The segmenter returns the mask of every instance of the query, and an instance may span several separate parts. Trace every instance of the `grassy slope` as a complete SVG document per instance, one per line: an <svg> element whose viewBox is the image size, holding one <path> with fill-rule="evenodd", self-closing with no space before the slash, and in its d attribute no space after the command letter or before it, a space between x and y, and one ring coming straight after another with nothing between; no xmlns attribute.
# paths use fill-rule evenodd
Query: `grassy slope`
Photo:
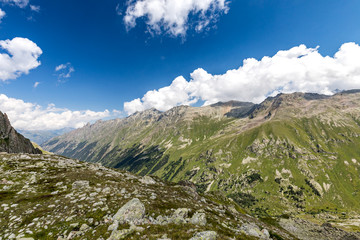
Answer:
<svg viewBox="0 0 360 240"><path fill-rule="evenodd" d="M143 184L140 177L118 170L114 170L53 155L0 154L0 177L12 183L0 182L0 238L7 239L12 234L39 239L59 239L61 235L65 238L72 231L78 231L80 226L85 223L91 227L82 233L84 234L71 239L107 239L111 232L107 229L112 223L111 218L124 204L134 197L138 198L145 204L147 217L151 216L155 218L160 215L165 216L171 215L178 208L189 208L192 215L198 210L202 210L206 213L208 224L204 226L199 226L191 224L171 224L167 225L147 224L140 225L145 229L139 233L134 233L126 239L158 239L165 234L172 239L189 239L197 232L208 230L216 231L221 239L256 239L245 235L238 230L239 226L244 222L251 222L268 229L273 235L274 239L296 239L276 224L263 222L244 214L243 210L233 202L219 195L211 194L205 194L200 196L184 187L170 183L164 182L155 178L156 184ZM89 187L81 189L73 189L72 184L78 180L89 181ZM120 224L119 229L129 229L129 224ZM159 197L152 198L154 194ZM100 206L94 204L101 202Z"/></svg>
<svg viewBox="0 0 360 240"><path fill-rule="evenodd" d="M285 116L280 113L270 121L243 131L244 120L229 118L196 117L190 121L182 120L176 121L176 125L166 124L156 121L147 123L134 121L121 128L114 137L109 132L102 134L108 137L100 137L79 147L75 144L73 149L65 155L88 161L101 161L104 165L122 168L142 175L152 174L169 181L190 180L194 182L203 190L222 190L228 194L239 193L243 194L237 200L256 214L261 215L277 215L285 212L296 213L304 212L313 213L324 211L335 213L355 211L359 211L359 203L357 197L359 186L360 135L359 120L350 114L343 114L339 119L334 109L326 110L331 117L327 118L321 115L298 117ZM93 135L101 135L95 131Z"/></svg>

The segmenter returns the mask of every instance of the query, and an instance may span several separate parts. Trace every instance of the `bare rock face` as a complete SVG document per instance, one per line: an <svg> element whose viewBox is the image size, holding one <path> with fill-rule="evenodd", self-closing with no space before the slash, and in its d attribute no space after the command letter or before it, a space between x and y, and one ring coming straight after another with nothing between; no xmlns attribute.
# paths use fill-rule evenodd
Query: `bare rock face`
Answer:
<svg viewBox="0 0 360 240"><path fill-rule="evenodd" d="M34 148L32 144L29 139L27 139L16 131L11 125L7 115L0 112L0 152L15 153L41 154L41 150Z"/></svg>

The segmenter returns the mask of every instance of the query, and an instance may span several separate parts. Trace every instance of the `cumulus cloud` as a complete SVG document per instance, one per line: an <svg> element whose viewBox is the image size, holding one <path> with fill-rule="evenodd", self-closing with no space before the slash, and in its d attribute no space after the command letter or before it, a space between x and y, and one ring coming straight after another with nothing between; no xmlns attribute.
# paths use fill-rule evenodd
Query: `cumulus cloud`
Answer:
<svg viewBox="0 0 360 240"><path fill-rule="evenodd" d="M29 0L0 0L0 2L6 3L10 4L15 5L21 8L25 8L29 3Z"/></svg>
<svg viewBox="0 0 360 240"><path fill-rule="evenodd" d="M5 16L7 14L0 8L0 24L2 20Z"/></svg>
<svg viewBox="0 0 360 240"><path fill-rule="evenodd" d="M15 79L23 74L28 74L30 70L38 67L41 63L38 59L42 53L42 50L33 42L26 38L20 38L18 37L11 40L0 41L0 48L6 51L8 53L0 53L0 80L5 81L11 79Z"/></svg>
<svg viewBox="0 0 360 240"><path fill-rule="evenodd" d="M159 110L164 111L178 105L190 105L202 100L206 106L220 101L238 100L241 101L250 101L256 103L263 101L266 97L275 95L279 93L304 92L310 92L324 94L330 94L339 89L344 90L360 88L360 45L353 43L344 43L334 56L323 56L318 52L318 48L308 48L304 45L297 46L285 51L280 51L272 57L265 56L260 61L253 58L245 59L242 65L238 69L230 70L221 75L213 75L200 68L191 73L189 82L182 76L177 78L168 86L160 89L147 92L143 97L124 104L124 110L129 114L147 109L153 107Z"/></svg>
<svg viewBox="0 0 360 240"><path fill-rule="evenodd" d="M97 112L89 110L79 111L74 111L64 108L57 108L53 103L44 108L37 104L26 102L20 99L10 98L4 94L0 94L0 110L8 115L12 125L17 129L26 130L55 130L67 127L78 128L84 126L86 123L100 119L112 117L121 116L121 112L115 110L111 112L108 110L101 112Z"/></svg>
<svg viewBox="0 0 360 240"><path fill-rule="evenodd" d="M63 64L56 66L55 71L56 74L58 78L58 82L60 83L64 83L65 82L70 78L72 73L76 71L75 70L71 63L65 63L67 64Z"/></svg>
<svg viewBox="0 0 360 240"><path fill-rule="evenodd" d="M228 12L229 9L227 0L188 0L184 1L174 0L129 0L127 3L127 9L124 17L124 21L128 29L134 28L136 25L136 20L139 18L147 18L146 22L149 32L158 34L165 32L174 36L185 36L189 26L194 27L196 31L201 31L207 27L218 19L219 14Z"/></svg>

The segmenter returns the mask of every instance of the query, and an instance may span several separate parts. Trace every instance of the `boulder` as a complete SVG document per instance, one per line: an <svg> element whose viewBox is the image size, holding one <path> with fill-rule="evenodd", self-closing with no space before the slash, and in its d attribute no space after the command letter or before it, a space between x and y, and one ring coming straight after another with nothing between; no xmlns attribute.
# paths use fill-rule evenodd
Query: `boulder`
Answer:
<svg viewBox="0 0 360 240"><path fill-rule="evenodd" d="M124 229L122 230L114 230L111 235L108 239L109 240L117 240L126 239L127 236L133 233L134 230L130 229Z"/></svg>
<svg viewBox="0 0 360 240"><path fill-rule="evenodd" d="M214 231L203 231L205 232L200 232L195 234L190 240L216 240L217 238L217 233Z"/></svg>
<svg viewBox="0 0 360 240"><path fill-rule="evenodd" d="M118 210L118 211L114 216L112 220L117 221L121 224L127 223L136 225L137 224L141 224L142 221L145 215L145 207L143 203L137 198L134 198L128 202L122 207Z"/></svg>
<svg viewBox="0 0 360 240"><path fill-rule="evenodd" d="M259 227L257 225L253 224L244 223L241 227L240 230L244 232L245 234L246 235L262 239L268 239L270 238L270 234L269 234L268 230L264 229L261 231Z"/></svg>
<svg viewBox="0 0 360 240"><path fill-rule="evenodd" d="M141 183L146 184L156 184L156 181L152 179L152 178L148 176L145 176L139 180Z"/></svg>
<svg viewBox="0 0 360 240"><path fill-rule="evenodd" d="M186 219L188 217L189 209L185 208L180 208L176 210L175 211L172 216L171 219L172 222L176 224L186 223L187 222Z"/></svg>
<svg viewBox="0 0 360 240"><path fill-rule="evenodd" d="M206 218L206 214L201 212L196 212L192 217L190 220L190 222L191 224L205 226L207 222Z"/></svg>

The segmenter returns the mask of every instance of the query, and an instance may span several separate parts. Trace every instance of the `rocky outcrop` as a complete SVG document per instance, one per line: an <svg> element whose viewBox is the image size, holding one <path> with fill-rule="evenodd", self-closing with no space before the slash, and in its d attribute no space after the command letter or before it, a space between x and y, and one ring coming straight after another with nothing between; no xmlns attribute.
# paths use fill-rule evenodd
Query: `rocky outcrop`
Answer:
<svg viewBox="0 0 360 240"><path fill-rule="evenodd" d="M20 153L41 154L41 150L34 148L30 140L25 138L25 137L20 134L12 127L8 118L7 115L0 112L0 152L15 153Z"/></svg>
<svg viewBox="0 0 360 240"><path fill-rule="evenodd" d="M141 222L141 221L144 217L145 213L145 208L143 204L138 198L134 198L123 206L124 207L120 208L113 218L113 220L119 222L120 224L127 223L131 224L135 224L135 225Z"/></svg>

